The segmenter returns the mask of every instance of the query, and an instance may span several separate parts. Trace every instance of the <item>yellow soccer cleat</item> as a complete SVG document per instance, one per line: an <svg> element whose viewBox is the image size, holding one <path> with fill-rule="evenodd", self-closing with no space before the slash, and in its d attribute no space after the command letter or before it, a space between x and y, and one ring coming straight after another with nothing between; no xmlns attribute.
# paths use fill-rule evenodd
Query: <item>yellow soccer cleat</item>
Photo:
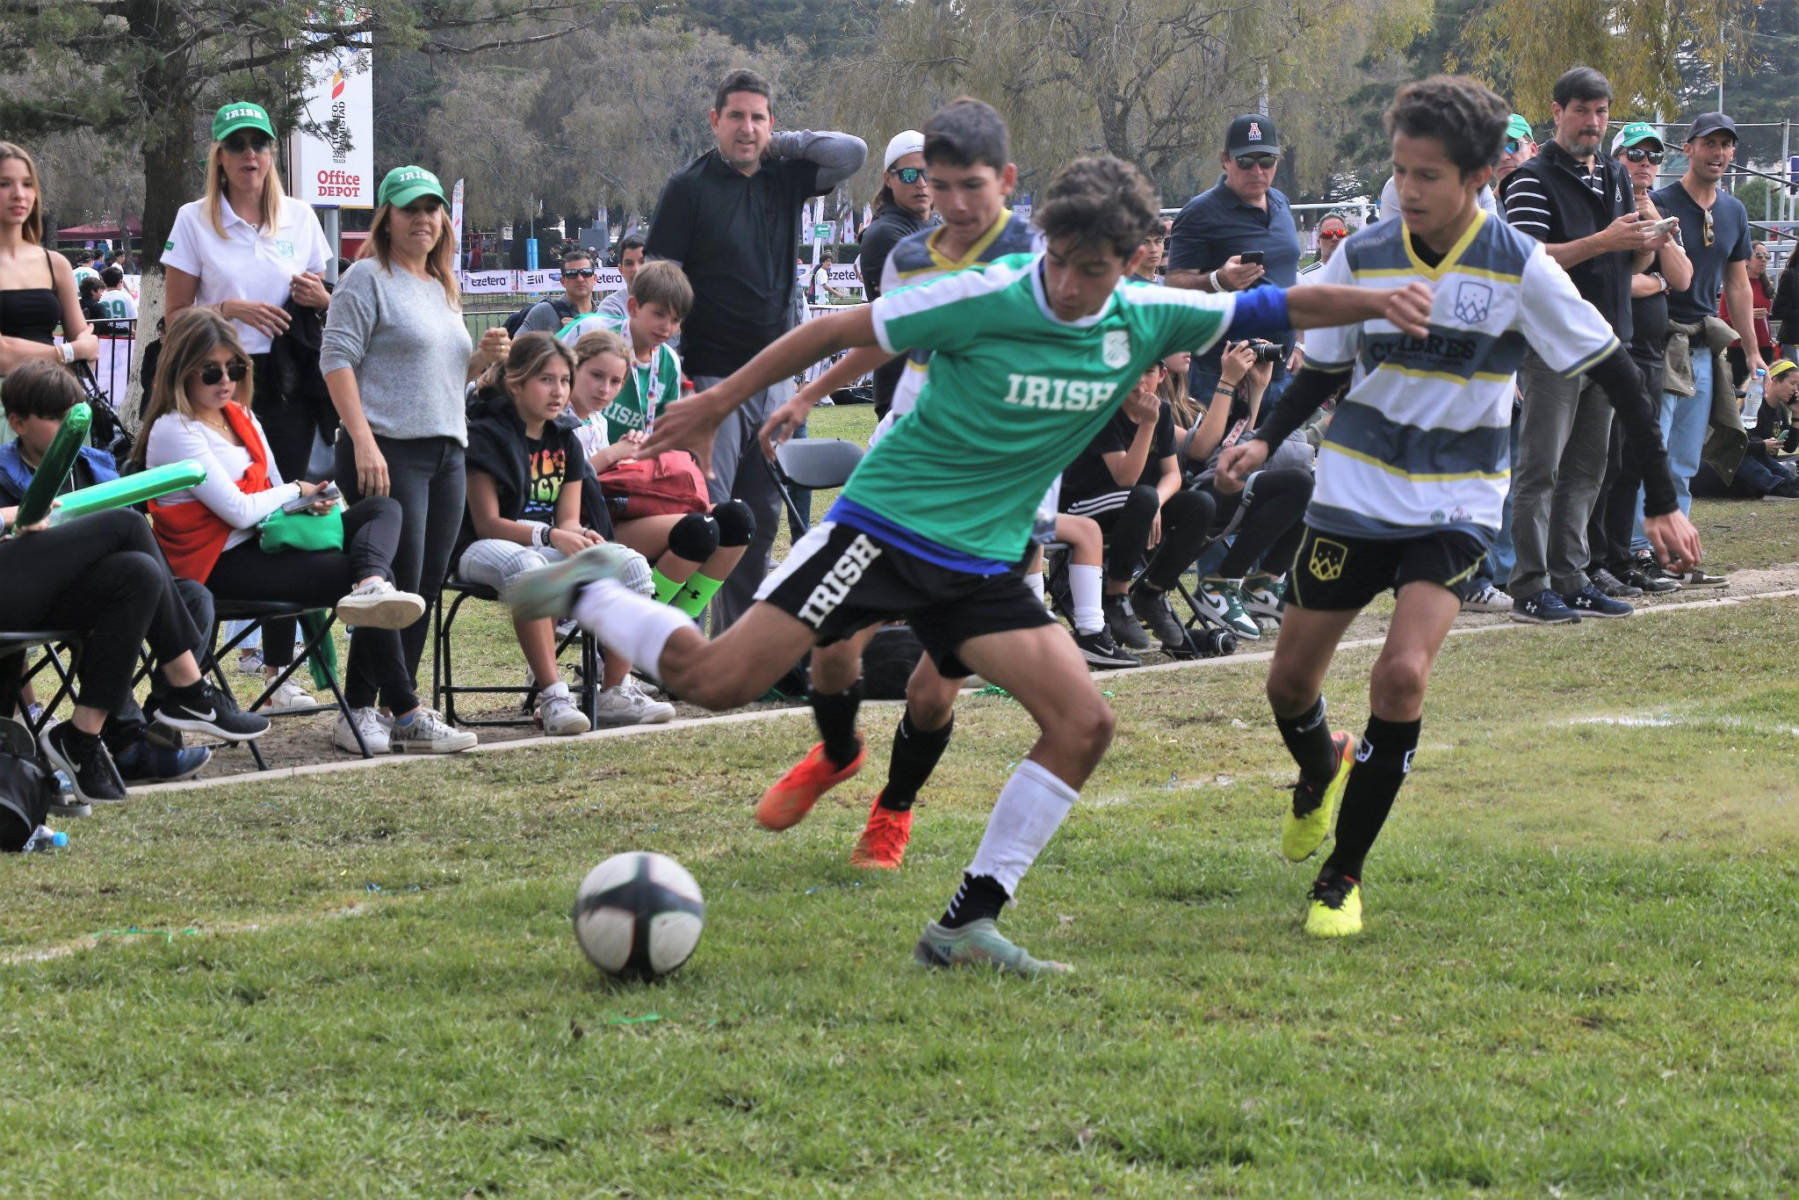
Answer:
<svg viewBox="0 0 1799 1200"><path fill-rule="evenodd" d="M1358 739L1349 732L1338 732L1331 737L1338 756L1336 770L1328 784L1321 787L1302 779L1294 786L1292 804L1284 816L1281 834L1281 849L1285 857L1293 862L1303 861L1317 851L1328 833L1354 763Z"/></svg>
<svg viewBox="0 0 1799 1200"><path fill-rule="evenodd" d="M1312 937L1327 938L1353 936L1362 933L1362 903L1358 881L1327 867L1315 882L1310 893L1310 904L1304 931Z"/></svg>

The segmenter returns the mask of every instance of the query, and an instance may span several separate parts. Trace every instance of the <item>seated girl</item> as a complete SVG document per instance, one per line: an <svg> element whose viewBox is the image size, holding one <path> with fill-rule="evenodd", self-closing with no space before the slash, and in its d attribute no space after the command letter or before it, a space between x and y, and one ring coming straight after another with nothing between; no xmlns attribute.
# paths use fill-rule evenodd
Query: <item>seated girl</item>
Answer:
<svg viewBox="0 0 1799 1200"><path fill-rule="evenodd" d="M351 716L339 716L332 741L340 748L357 753L356 730L371 752L386 753L401 739L407 749L444 752L469 748L475 738L451 730L421 705L411 689L398 631L424 617L423 598L393 588L393 560L400 537L401 509L391 497L368 497L342 513L342 549L264 551L259 526L291 500L318 495L325 484L283 482L259 422L251 412L250 363L231 323L210 308L183 309L169 324L135 455L140 466L154 467L186 459L197 460L207 473L204 482L150 503L155 534L175 574L204 583L218 600L290 602L311 609L332 607L351 632L344 688ZM278 671L292 662L293 622L269 621L264 642L265 661ZM329 513L336 501L318 501L308 511ZM376 699L392 714L391 726L377 715Z"/></svg>
<svg viewBox="0 0 1799 1200"><path fill-rule="evenodd" d="M1250 342L1230 343L1221 358L1221 372L1213 397L1177 398L1176 436L1185 443L1185 467L1194 473L1191 487L1213 499L1215 541L1198 560L1201 582L1193 596L1200 615L1249 639L1259 639L1258 615L1278 624L1283 614L1286 576L1304 532L1303 516L1312 493L1311 448L1301 436L1290 439L1241 488L1215 473L1221 452L1252 436L1261 419L1261 401L1272 375L1272 362L1258 361Z"/></svg>
<svg viewBox="0 0 1799 1200"><path fill-rule="evenodd" d="M573 353L548 333L534 332L515 339L505 360L485 372L469 408L467 460L467 508L456 556L458 576L500 590L517 574L572 555L607 539L582 523L583 457L575 417L566 413L575 363ZM515 633L538 691L533 713L546 735L563 736L587 732L591 726L558 673L554 622L543 619L514 621ZM597 709L601 725L657 723L672 719L674 707L647 697L630 677L630 664L619 655L605 657ZM642 564L642 591L651 591L648 562Z"/></svg>
<svg viewBox="0 0 1799 1200"><path fill-rule="evenodd" d="M609 494L605 496L616 539L654 562L654 596L697 619L741 558L755 530L754 516L744 502L733 499L711 507L708 513L658 515L629 519L624 516L626 498ZM582 450L597 474L633 457L654 419L636 395L640 372L632 369L630 348L621 334L603 329L582 335L574 346L576 365L572 395L574 411L581 423L577 431ZM613 420L619 411L640 414L641 425Z"/></svg>

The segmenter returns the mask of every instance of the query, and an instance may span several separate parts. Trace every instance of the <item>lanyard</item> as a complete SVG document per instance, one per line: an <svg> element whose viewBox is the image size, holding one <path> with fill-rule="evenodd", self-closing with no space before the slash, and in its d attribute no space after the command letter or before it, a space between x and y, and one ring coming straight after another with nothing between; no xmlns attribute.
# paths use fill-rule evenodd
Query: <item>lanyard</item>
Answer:
<svg viewBox="0 0 1799 1200"><path fill-rule="evenodd" d="M658 368L661 349L659 346L652 354L650 362L646 364L637 364L634 354L631 366L633 380L636 384L644 415L644 429L646 436L651 433L663 385Z"/></svg>

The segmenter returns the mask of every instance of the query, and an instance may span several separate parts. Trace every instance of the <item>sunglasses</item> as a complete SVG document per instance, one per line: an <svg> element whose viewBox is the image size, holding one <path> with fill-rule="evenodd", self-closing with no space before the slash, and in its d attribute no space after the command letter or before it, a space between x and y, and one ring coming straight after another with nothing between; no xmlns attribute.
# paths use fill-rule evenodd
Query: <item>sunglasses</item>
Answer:
<svg viewBox="0 0 1799 1200"><path fill-rule="evenodd" d="M217 363L207 363L199 371L200 382L206 386L214 386L227 376L234 383L241 382L247 374L246 365L240 360L234 360L228 367L222 367Z"/></svg>
<svg viewBox="0 0 1799 1200"><path fill-rule="evenodd" d="M1259 154L1239 155L1235 157L1236 164L1240 169L1247 170L1258 168L1273 170L1278 160L1278 156L1271 154Z"/></svg>
<svg viewBox="0 0 1799 1200"><path fill-rule="evenodd" d="M1520 140L1515 138L1506 140L1504 147L1506 153L1512 154L1516 154L1521 150L1522 144Z"/></svg>
<svg viewBox="0 0 1799 1200"><path fill-rule="evenodd" d="M563 278L593 278L596 274L596 269L591 268L563 269L560 273Z"/></svg>
<svg viewBox="0 0 1799 1200"><path fill-rule="evenodd" d="M902 168L891 169L888 173L894 175L902 184L913 185L919 182L924 176L924 169L917 167L906 167Z"/></svg>
<svg viewBox="0 0 1799 1200"><path fill-rule="evenodd" d="M273 146L273 140L264 133L234 133L224 140L222 144L225 151L234 154L240 154L250 150L259 153L265 152Z"/></svg>
<svg viewBox="0 0 1799 1200"><path fill-rule="evenodd" d="M1703 215L1703 245L1709 247L1714 244L1715 236L1714 218L1711 209L1706 209Z"/></svg>
<svg viewBox="0 0 1799 1200"><path fill-rule="evenodd" d="M1318 234L1319 240L1340 240L1346 238L1348 235L1346 231L1322 231Z"/></svg>
<svg viewBox="0 0 1799 1200"><path fill-rule="evenodd" d="M1631 147L1624 151L1625 158L1631 162L1642 162L1646 161L1653 164L1660 164L1663 160L1665 154L1661 151L1652 151L1643 149L1639 147Z"/></svg>

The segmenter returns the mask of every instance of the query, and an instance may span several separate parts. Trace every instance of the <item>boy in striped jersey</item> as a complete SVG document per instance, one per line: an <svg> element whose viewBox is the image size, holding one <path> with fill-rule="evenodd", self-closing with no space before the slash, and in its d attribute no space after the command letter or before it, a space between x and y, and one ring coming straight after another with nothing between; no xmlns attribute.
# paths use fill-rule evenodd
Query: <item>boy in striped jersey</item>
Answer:
<svg viewBox="0 0 1799 1200"><path fill-rule="evenodd" d="M1418 337L1427 334L1428 288L1298 287L1219 296L1123 282L1159 218L1155 193L1135 167L1111 157L1071 162L1051 183L1035 216L1047 244L1042 254L1010 256L795 328L721 383L668 409L644 450L691 448L705 457L717 427L755 391L839 350L878 344L889 353L929 347L932 364L913 411L866 455L827 515L767 579L746 616L710 642L682 614L644 600L617 581L623 567L607 547L519 577L508 594L517 617L572 614L615 651L654 668L670 690L703 707L722 710L756 698L811 646L838 642L875 623L906 618L947 680L977 672L1010 693L1036 719L1042 734L1000 792L979 848L942 918L927 923L913 960L928 967L984 966L1029 976L1068 969L1034 957L1002 936L994 921L1065 816L1110 741L1115 721L1075 647L1013 570L1048 485L1121 405L1146 367L1173 351L1279 330L1382 318Z"/></svg>
<svg viewBox="0 0 1799 1200"><path fill-rule="evenodd" d="M1386 114L1403 220L1382 222L1353 235L1317 276L1320 282L1385 287L1413 281L1429 284L1435 293L1426 336L1414 336L1380 320L1314 332L1306 340L1303 370L1253 440L1236 445L1221 458L1219 472L1244 479L1351 374L1353 378L1320 446L1317 479L1267 687L1277 724L1302 774L1282 829L1282 853L1297 863L1319 849L1340 800L1336 844L1312 888L1306 931L1322 938L1361 932L1361 867L1413 762L1429 671L1461 604L1453 588L1476 568L1499 521L1509 478L1509 429L1514 376L1528 345L1546 364L1570 376L1587 373L1609 396L1644 468L1648 535L1663 560L1678 568L1698 561L1699 536L1680 511L1643 379L1605 321L1537 242L1477 208L1476 196L1491 176L1509 117L1503 100L1471 80L1439 76L1402 87ZM1390 587L1398 602L1370 684L1370 718L1363 737L1329 731L1321 687L1335 647L1361 607Z"/></svg>

